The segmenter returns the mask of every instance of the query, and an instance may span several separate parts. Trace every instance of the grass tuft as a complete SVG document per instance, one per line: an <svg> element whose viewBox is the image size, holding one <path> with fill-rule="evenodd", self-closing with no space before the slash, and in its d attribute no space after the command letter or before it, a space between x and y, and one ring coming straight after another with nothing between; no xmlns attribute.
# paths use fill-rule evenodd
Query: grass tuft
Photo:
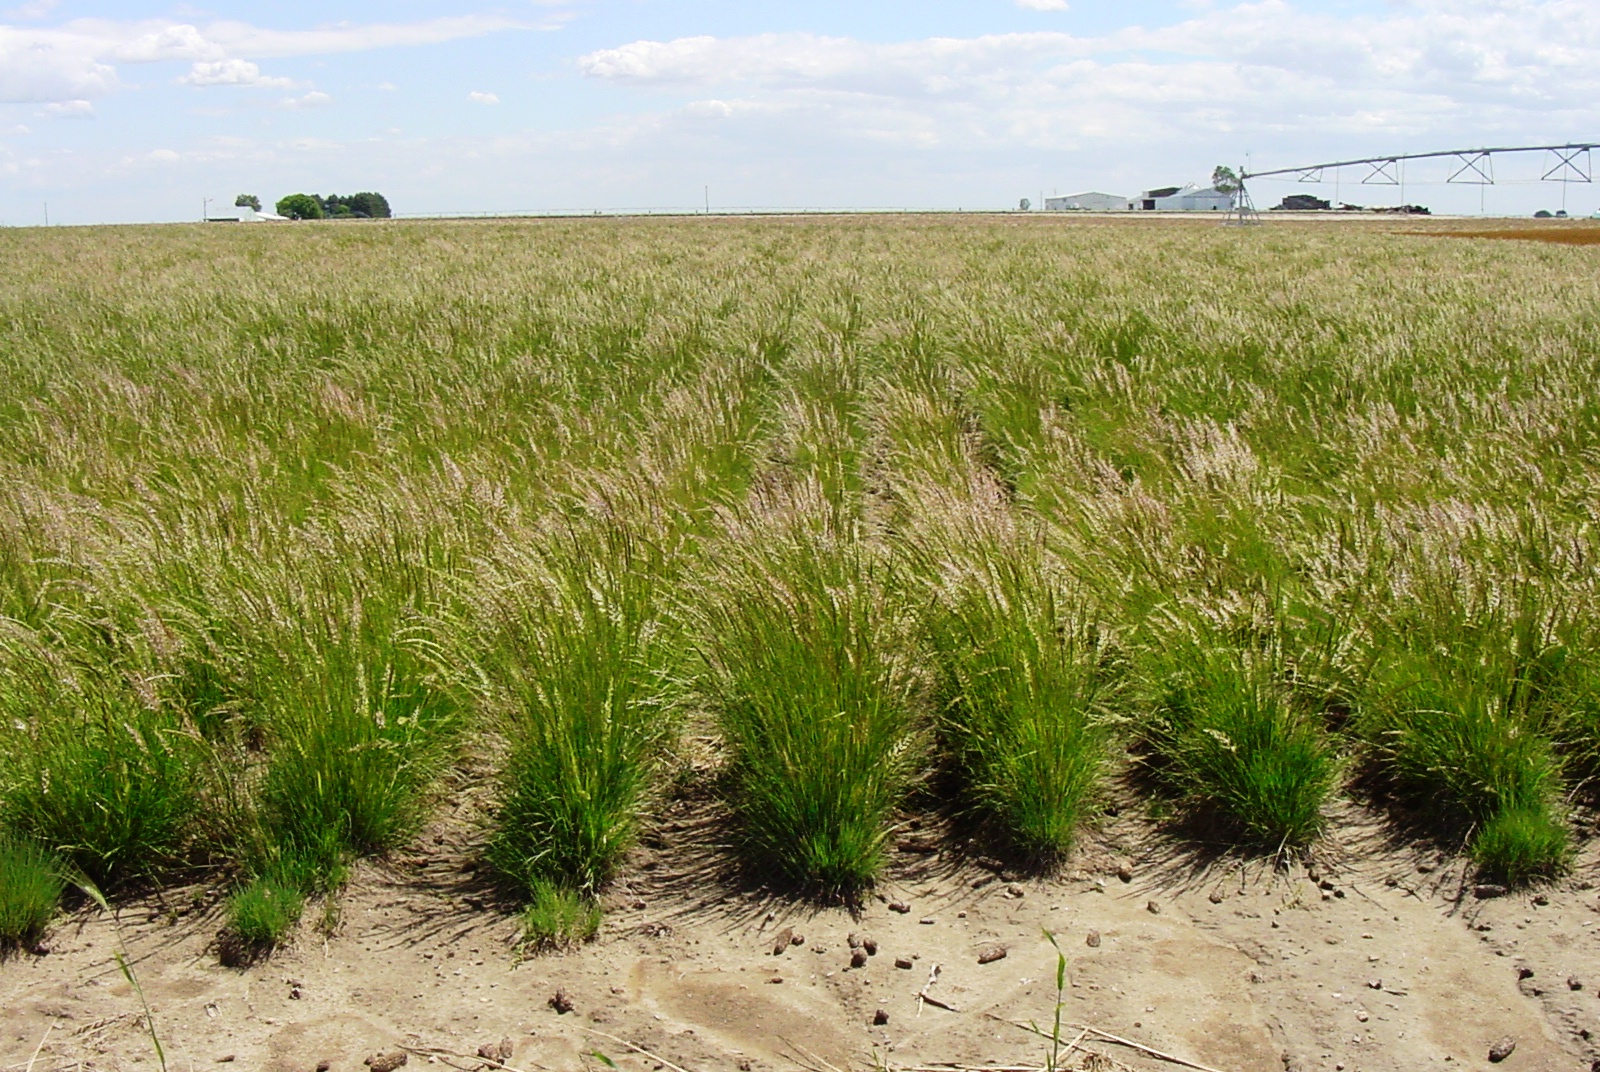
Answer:
<svg viewBox="0 0 1600 1072"><path fill-rule="evenodd" d="M110 689L90 697L79 711L52 711L38 721L23 748L13 749L7 778L0 790L0 809L10 830L59 852L72 866L100 886L112 889L150 878L183 864L201 805L199 771L194 740L159 714L140 707L135 699Z"/></svg>
<svg viewBox="0 0 1600 1072"><path fill-rule="evenodd" d="M227 925L237 940L249 946L270 947L279 945L299 920L304 910L305 896L298 884L275 874L257 878L247 883L230 898L226 907Z"/></svg>
<svg viewBox="0 0 1600 1072"><path fill-rule="evenodd" d="M1363 727L1398 784L1432 811L1462 826L1477 826L1469 849L1484 870L1518 882L1562 869L1569 854L1569 838L1559 805L1562 786L1562 767L1551 741L1517 712L1517 688L1500 673L1437 659L1400 659L1390 670L1402 683L1375 698Z"/></svg>
<svg viewBox="0 0 1600 1072"><path fill-rule="evenodd" d="M480 614L492 627L481 662L511 750L501 778L501 798L487 857L498 871L529 893L537 894L552 882L591 896L608 880L635 839L655 760L673 731L673 717L662 701L663 628L654 607L663 564L661 549L614 521L563 528L540 551L504 563Z"/></svg>
<svg viewBox="0 0 1600 1072"><path fill-rule="evenodd" d="M34 844L0 837L0 948L15 945L27 946L37 941L54 915L66 885L60 860Z"/></svg>
<svg viewBox="0 0 1600 1072"><path fill-rule="evenodd" d="M1233 829L1243 842L1276 851L1306 846L1324 826L1324 807L1335 786L1339 767L1333 741L1319 723L1283 682L1271 659L1254 653L1180 646L1168 659L1156 713L1148 734L1159 776L1196 810L1211 814Z"/></svg>
<svg viewBox="0 0 1600 1072"><path fill-rule="evenodd" d="M1523 885L1538 878L1551 876L1564 869L1571 856L1569 832L1561 816L1545 807L1506 808L1491 816L1478 831L1471 844L1471 856L1486 876L1503 880L1513 885Z"/></svg>
<svg viewBox="0 0 1600 1072"><path fill-rule="evenodd" d="M537 950L556 950L574 947L592 939L597 932L601 921L601 911L598 903L588 896L544 879L537 879L530 885L530 901L521 915L524 943Z"/></svg>
<svg viewBox="0 0 1600 1072"><path fill-rule="evenodd" d="M700 634L707 692L731 752L730 778L744 854L753 867L818 897L849 898L871 884L880 869L889 811L903 798L917 750L911 678L898 655L896 635L901 629L888 595L888 567L878 552L821 508L779 516L732 534L719 592L701 608Z"/></svg>
<svg viewBox="0 0 1600 1072"><path fill-rule="evenodd" d="M419 627L367 600L321 620L324 632L289 654L262 699L270 729L269 755L258 804L268 843L286 856L317 861L329 873L351 857L380 854L400 845L421 824L425 794L447 757L460 721L457 701L432 681L429 640Z"/></svg>
<svg viewBox="0 0 1600 1072"><path fill-rule="evenodd" d="M1058 859L1068 848L1098 786L1107 758L1109 719L1104 701L1110 688L1095 630L1083 613L1061 597L1054 578L1037 559L1013 547L981 555L982 561L948 579L926 613L926 632L938 666L940 681L940 737L955 759L971 801L1023 855L1043 861Z"/></svg>

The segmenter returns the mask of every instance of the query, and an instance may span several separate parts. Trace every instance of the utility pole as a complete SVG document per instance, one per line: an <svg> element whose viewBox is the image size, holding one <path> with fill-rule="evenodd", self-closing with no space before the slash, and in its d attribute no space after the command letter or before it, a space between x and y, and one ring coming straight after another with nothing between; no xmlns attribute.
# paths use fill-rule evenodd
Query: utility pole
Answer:
<svg viewBox="0 0 1600 1072"><path fill-rule="evenodd" d="M44 224L47 228L49 225L48 204L47 200L44 204Z"/></svg>
<svg viewBox="0 0 1600 1072"><path fill-rule="evenodd" d="M202 223L207 222L209 216L209 212L208 208L211 198L202 198L202 212L201 221Z"/></svg>
<svg viewBox="0 0 1600 1072"><path fill-rule="evenodd" d="M707 184L704 189L704 194L705 214L709 215L709 187Z"/></svg>

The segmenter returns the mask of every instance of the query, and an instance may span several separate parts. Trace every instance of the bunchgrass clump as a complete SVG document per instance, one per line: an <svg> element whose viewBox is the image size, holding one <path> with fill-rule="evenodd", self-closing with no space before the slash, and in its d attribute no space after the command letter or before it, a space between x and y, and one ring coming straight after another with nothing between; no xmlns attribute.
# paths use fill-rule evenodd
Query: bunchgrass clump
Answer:
<svg viewBox="0 0 1600 1072"><path fill-rule="evenodd" d="M1020 853L1047 863L1066 852L1099 784L1106 763L1110 716L1105 701L1111 686L1094 625L1058 586L1062 581L1026 550L1013 547L978 553L981 560L964 570L959 562L946 564L947 575L925 613L925 631L939 670L939 736L955 762L971 802Z"/></svg>
<svg viewBox="0 0 1600 1072"><path fill-rule="evenodd" d="M552 950L569 948L589 941L598 931L601 919L601 908L591 896L544 879L535 879L528 888L529 902L520 916L524 943L537 950Z"/></svg>
<svg viewBox="0 0 1600 1072"><path fill-rule="evenodd" d="M1315 713L1295 696L1270 658L1262 654L1179 644L1158 659L1157 704L1148 732L1156 774L1196 811L1218 819L1243 843L1274 851L1304 847L1320 833L1325 822L1324 807L1336 783L1340 766L1334 744Z"/></svg>
<svg viewBox="0 0 1600 1072"><path fill-rule="evenodd" d="M299 920L305 907L305 894L296 882L281 875L269 874L249 881L229 898L226 908L227 927L235 938L246 946L270 948L280 944Z"/></svg>
<svg viewBox="0 0 1600 1072"><path fill-rule="evenodd" d="M1562 815L1553 808L1537 806L1503 809L1493 814L1477 831L1471 842L1470 855L1486 875L1517 885L1553 875L1565 867L1571 856L1570 836Z"/></svg>
<svg viewBox="0 0 1600 1072"><path fill-rule="evenodd" d="M41 936L55 913L66 884L60 859L31 843L0 836L0 947L32 944Z"/></svg>
<svg viewBox="0 0 1600 1072"><path fill-rule="evenodd" d="M729 778L744 856L758 873L824 898L851 897L872 883L881 866L889 812L904 796L917 751L912 688L897 634L903 631L890 598L886 562L850 525L828 517L827 507L814 504L808 512L801 509L740 527L719 551L727 559L716 589L699 608L697 625L705 669L704 686L730 751Z"/></svg>
<svg viewBox="0 0 1600 1072"><path fill-rule="evenodd" d="M80 706L48 711L12 740L5 781L0 786L0 811L6 824L18 834L60 853L71 865L101 887L114 888L158 876L185 863L201 807L200 765L196 742L182 726L151 710L119 688L108 686L82 697Z"/></svg>
<svg viewBox="0 0 1600 1072"><path fill-rule="evenodd" d="M1500 672L1444 659L1397 658L1389 670L1388 689L1375 693L1363 721L1363 731L1376 748L1385 767L1401 788L1448 824L1470 832L1469 852L1484 870L1518 882L1560 870L1571 850L1561 805L1562 765L1552 744L1518 709L1513 681Z"/></svg>
<svg viewBox="0 0 1600 1072"><path fill-rule="evenodd" d="M545 890L551 882L591 896L609 879L634 841L654 764L673 729L673 716L662 699L669 645L655 607L663 567L663 550L614 519L557 529L538 550L499 565L478 613L488 632L479 661L510 749L501 778L501 797L487 856L498 872L530 894Z"/></svg>
<svg viewBox="0 0 1600 1072"><path fill-rule="evenodd" d="M269 731L268 758L257 804L266 842L290 857L319 860L330 869L346 858L380 854L396 847L416 830L423 817L424 796L447 757L460 723L457 700L435 681L430 663L431 645L423 629L371 600L327 615L320 623L323 631L289 654L260 691Z"/></svg>

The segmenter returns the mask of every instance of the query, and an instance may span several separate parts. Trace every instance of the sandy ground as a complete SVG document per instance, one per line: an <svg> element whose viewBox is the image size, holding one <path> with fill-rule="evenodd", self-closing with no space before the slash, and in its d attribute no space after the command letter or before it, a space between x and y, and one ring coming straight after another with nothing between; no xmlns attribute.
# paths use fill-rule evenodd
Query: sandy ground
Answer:
<svg viewBox="0 0 1600 1072"><path fill-rule="evenodd" d="M1600 1048L1600 904L1588 881L1600 854L1586 847L1572 878L1543 891L1479 899L1461 862L1390 841L1371 813L1347 804L1315 866L1276 871L1264 863L1202 857L1140 817L1105 819L1060 878L1038 881L993 872L994 863L923 850L952 841L937 830L908 831L878 896L857 913L769 899L727 875L707 805L682 802L630 861L597 941L574 953L518 959L514 924L473 874L470 849L443 825L423 838L415 855L359 869L326 936L311 912L293 946L246 970L221 967L213 944L219 921L214 894L197 888L122 906L118 920L86 910L57 922L44 956L16 955L0 965L0 1065L9 1070L157 1068L138 997L112 960L120 940L133 962L172 1070L214 1068L360 1072L370 1054L407 1047L410 1066L482 1068L478 1047L509 1039L514 1069L739 1070L1043 1066L1049 1043L1007 1020L1050 1025L1056 1004L1054 932L1068 958L1062 1015L1066 1043L1086 1025L1217 1072L1488 1068L1490 1047L1507 1036L1517 1043L1503 1069L1589 1069ZM1185 1067L1090 1034L1063 1058L1064 1068ZM850 934L874 938L879 952L851 969ZM980 965L979 952L1004 944L1006 956ZM786 927L804 940L772 952ZM550 1007L558 989L571 1001L566 1014Z"/></svg>

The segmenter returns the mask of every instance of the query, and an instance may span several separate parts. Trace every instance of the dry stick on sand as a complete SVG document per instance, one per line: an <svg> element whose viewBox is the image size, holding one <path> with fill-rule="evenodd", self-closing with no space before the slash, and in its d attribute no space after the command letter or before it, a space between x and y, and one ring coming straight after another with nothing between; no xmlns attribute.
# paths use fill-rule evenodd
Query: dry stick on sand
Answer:
<svg viewBox="0 0 1600 1072"><path fill-rule="evenodd" d="M797 1051L811 1061L815 1062L815 1065L808 1065L785 1053L785 1057L811 1072L817 1072L818 1065L825 1072L842 1072L838 1068L814 1052L782 1035L776 1036L786 1045Z"/></svg>
<svg viewBox="0 0 1600 1072"><path fill-rule="evenodd" d="M503 1061L492 1061L479 1055L471 1055L461 1052L439 1047L424 1047L400 1045L399 1049L426 1056L445 1057L454 1057L475 1063L469 1067L476 1069L485 1064L504 1069L508 1072L526 1072Z"/></svg>
<svg viewBox="0 0 1600 1072"><path fill-rule="evenodd" d="M612 1041L625 1046L646 1057L657 1062L674 1072L687 1072L689 1071L663 1057L627 1040L593 1028L580 1026L579 1029L589 1033Z"/></svg>
<svg viewBox="0 0 1600 1072"><path fill-rule="evenodd" d="M918 991L916 995L918 1002L917 1013L919 1017L922 1010L923 1002L953 1012L959 1012L960 1010L949 1004L926 993L937 981L942 971L942 965L934 964L930 970L927 981L923 988Z"/></svg>
<svg viewBox="0 0 1600 1072"><path fill-rule="evenodd" d="M37 1058L55 1025L55 1021L53 1020L47 1026L27 1065L27 1072L33 1072Z"/></svg>
<svg viewBox="0 0 1600 1072"><path fill-rule="evenodd" d="M1084 1033L1091 1034L1098 1039L1127 1047L1154 1058L1203 1072L1220 1072L1220 1070L1163 1052L1086 1025L1071 1025L1081 1028ZM1049 1039L1051 1035L1031 1024L1019 1021L1009 1020L992 1013L985 1013L989 1018L1014 1026Z"/></svg>

